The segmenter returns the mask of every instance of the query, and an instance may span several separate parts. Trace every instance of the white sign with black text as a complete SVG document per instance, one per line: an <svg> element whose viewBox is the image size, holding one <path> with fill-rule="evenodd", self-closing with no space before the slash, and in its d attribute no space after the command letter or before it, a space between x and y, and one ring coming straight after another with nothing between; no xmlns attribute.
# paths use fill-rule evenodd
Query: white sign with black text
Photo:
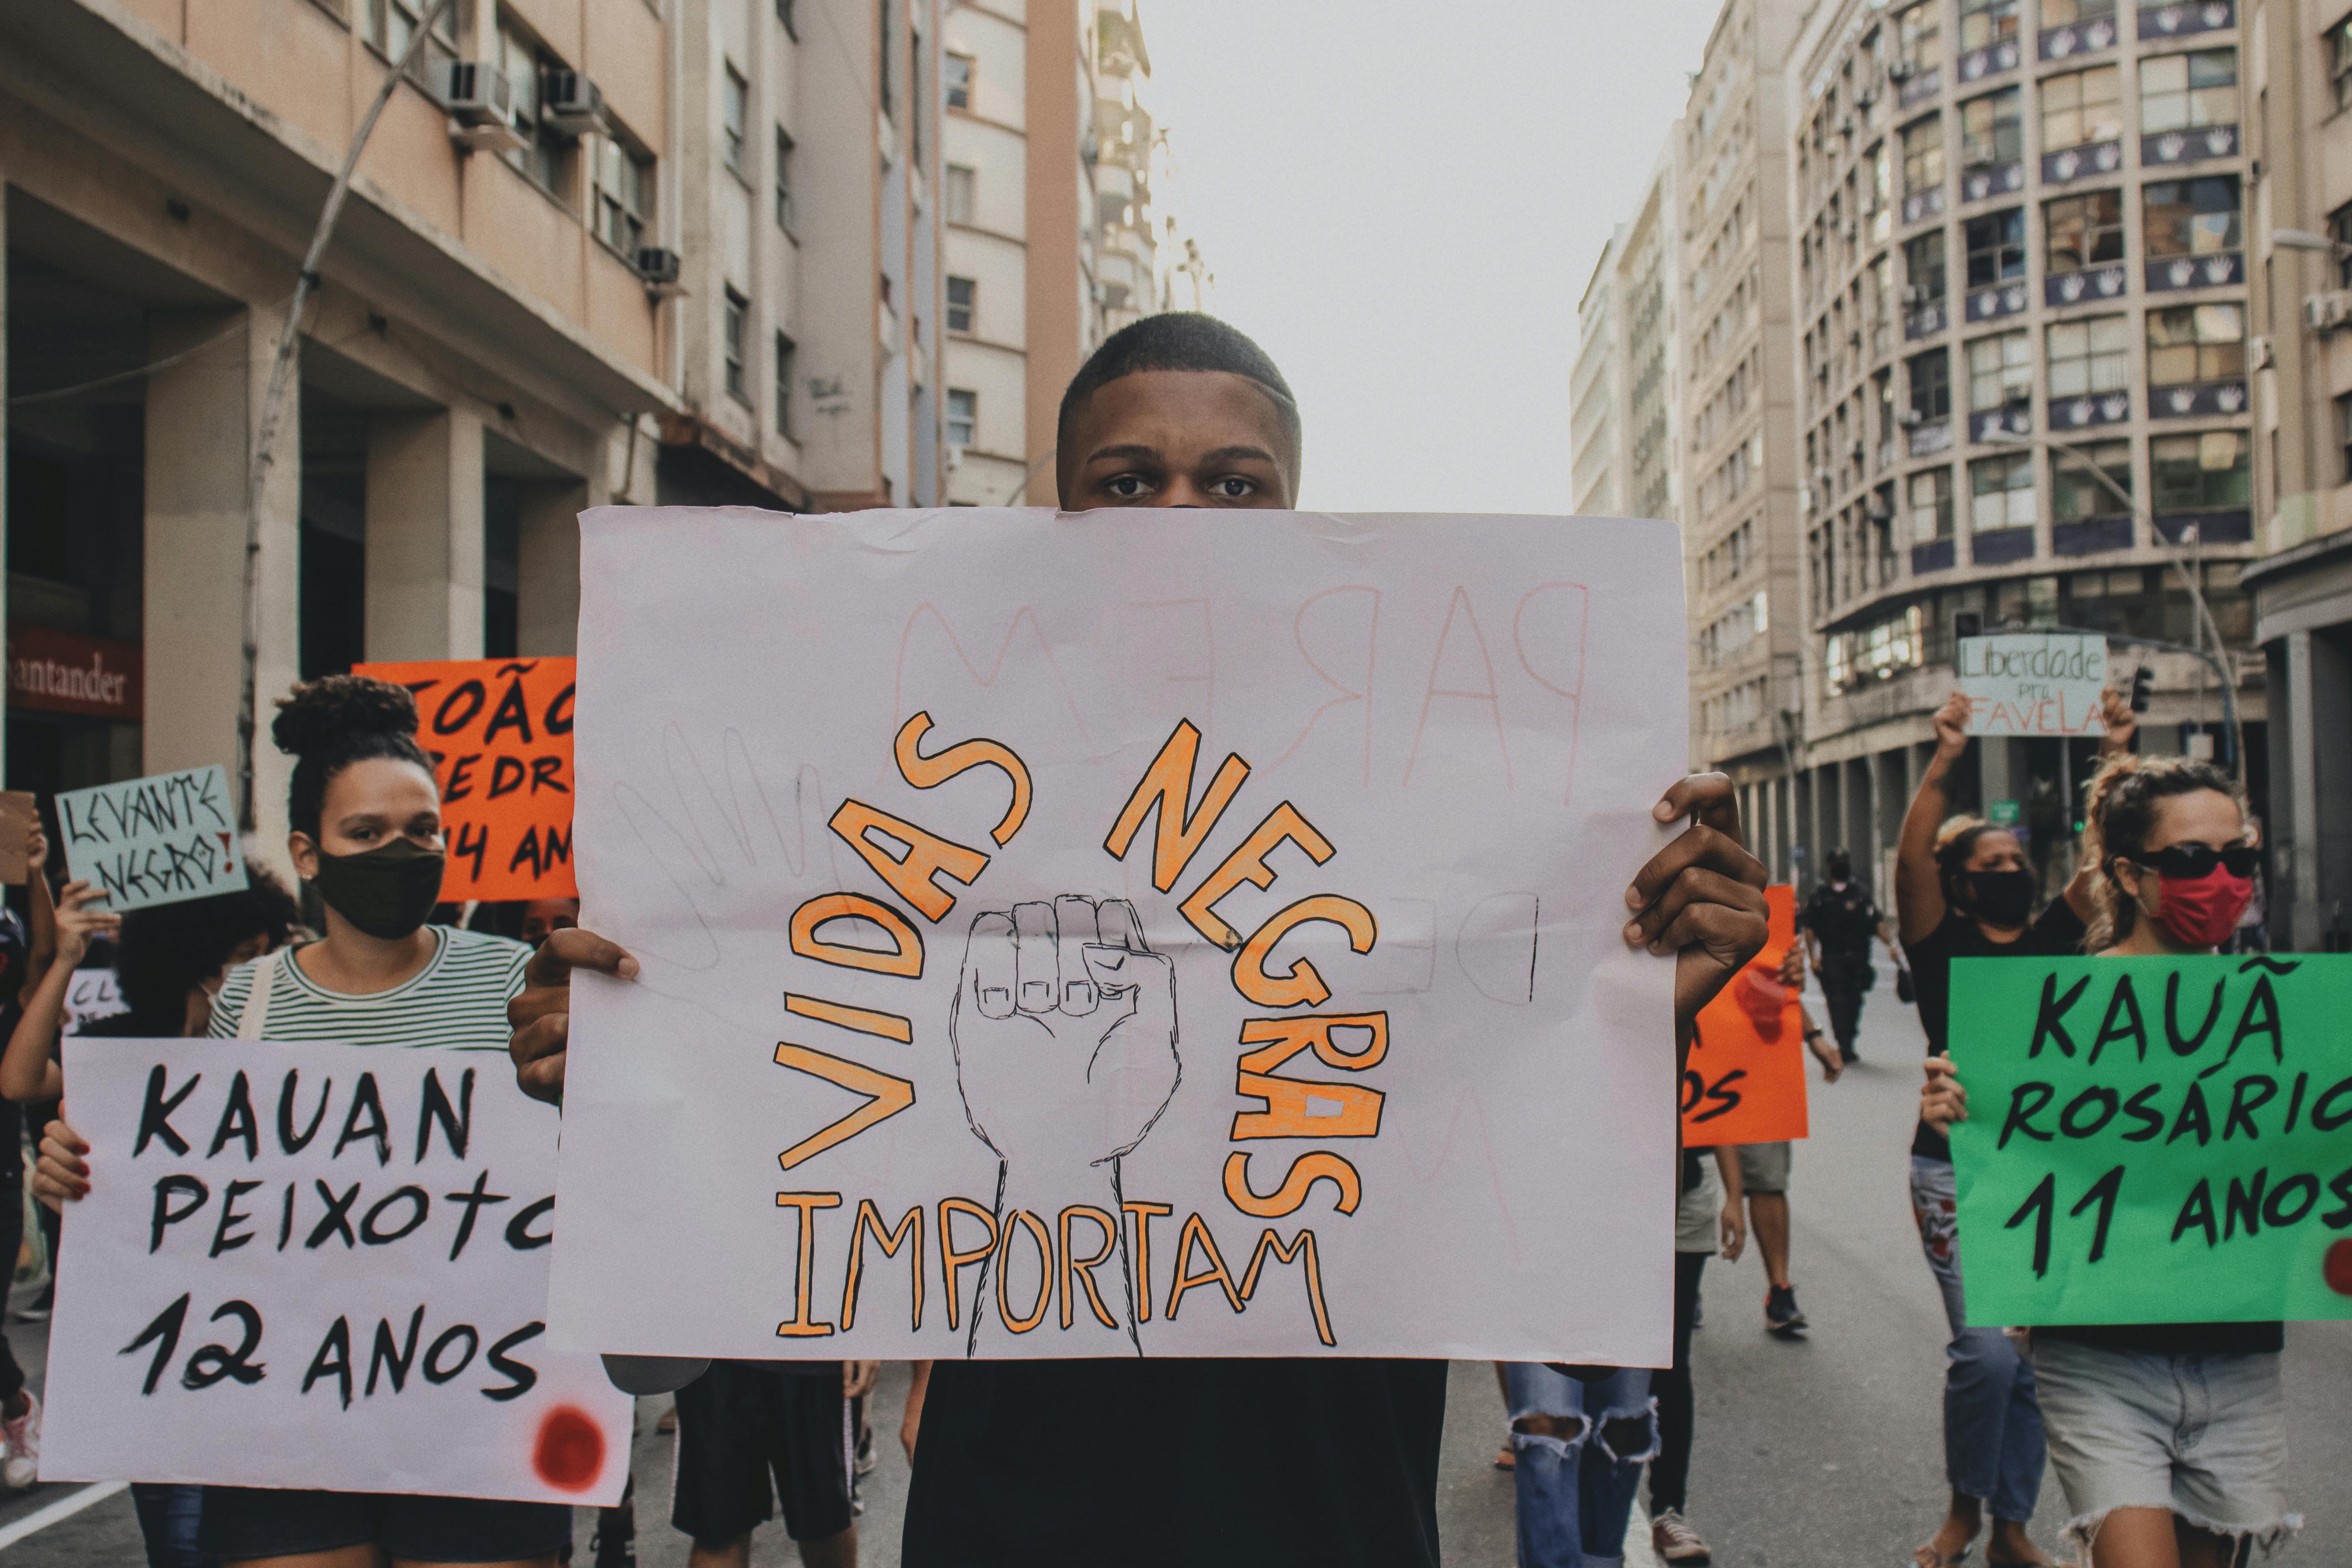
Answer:
<svg viewBox="0 0 2352 1568"><path fill-rule="evenodd" d="M114 1479L418 1493L606 1505L618 1502L627 1474L632 1406L591 1355L553 1352L544 1335L558 1113L522 1096L498 1052L209 1040L74 1040L64 1048L76 1128L90 1142L91 1192L68 1211L49 1358L44 1479Z"/></svg>

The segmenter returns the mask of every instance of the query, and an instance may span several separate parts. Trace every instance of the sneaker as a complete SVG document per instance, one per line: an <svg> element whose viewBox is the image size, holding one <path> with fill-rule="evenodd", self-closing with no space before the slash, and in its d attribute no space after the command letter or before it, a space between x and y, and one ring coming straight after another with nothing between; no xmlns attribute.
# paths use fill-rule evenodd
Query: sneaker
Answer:
<svg viewBox="0 0 2352 1568"><path fill-rule="evenodd" d="M1784 1337L1791 1337L1804 1331L1809 1325L1796 1301L1792 1286L1769 1286L1765 1308L1768 1331Z"/></svg>
<svg viewBox="0 0 2352 1568"><path fill-rule="evenodd" d="M54 1294L54 1281L44 1284L37 1294L16 1311L16 1319L21 1322L47 1322L52 1315Z"/></svg>
<svg viewBox="0 0 2352 1568"><path fill-rule="evenodd" d="M1711 1563L1711 1549L1677 1511L1668 1509L1652 1521L1652 1543L1654 1553L1664 1563L1705 1564Z"/></svg>
<svg viewBox="0 0 2352 1568"><path fill-rule="evenodd" d="M855 1449L854 1474L861 1477L871 1473L877 1466L877 1458L873 1429L870 1425L861 1426Z"/></svg>
<svg viewBox="0 0 2352 1568"><path fill-rule="evenodd" d="M40 1400L27 1389L26 1411L20 1416L0 1421L0 1440L5 1440L5 1458L0 1458L0 1482L10 1491L22 1491L37 1484L42 1414Z"/></svg>

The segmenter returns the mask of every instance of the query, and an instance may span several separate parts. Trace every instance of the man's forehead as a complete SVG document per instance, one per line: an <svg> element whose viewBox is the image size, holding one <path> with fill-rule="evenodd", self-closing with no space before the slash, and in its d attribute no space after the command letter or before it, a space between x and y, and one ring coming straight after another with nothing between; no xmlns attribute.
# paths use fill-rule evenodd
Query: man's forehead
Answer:
<svg viewBox="0 0 2352 1568"><path fill-rule="evenodd" d="M1141 371L1113 380L1096 389L1078 413L1078 423L1093 439L1081 444L1089 448L1118 426L1154 425L1177 435L1212 438L1238 427L1280 438L1284 422L1273 394L1252 378L1223 371Z"/></svg>

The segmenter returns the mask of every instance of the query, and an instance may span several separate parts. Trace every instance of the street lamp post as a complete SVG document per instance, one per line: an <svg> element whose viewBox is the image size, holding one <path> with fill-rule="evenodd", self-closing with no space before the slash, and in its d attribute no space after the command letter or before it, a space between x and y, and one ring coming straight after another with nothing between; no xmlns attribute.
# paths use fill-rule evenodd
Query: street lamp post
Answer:
<svg viewBox="0 0 2352 1568"><path fill-rule="evenodd" d="M2202 592L2200 567L2183 561L2179 545L2166 539L2156 526L2152 511L2143 513L2136 498L2077 446L2036 434L1993 429L1982 438L1987 444L2022 446L2046 450L2073 459L2137 517L2147 518L2149 538L2168 549L2167 559L2185 582L2196 612L2196 635L2200 645L2189 651L2216 671L2231 745L2233 771L2242 780L2245 768L2244 747L2234 699L2233 685L2225 655L2227 649ZM2210 632L2217 657L2205 659L2200 643ZM2192 530L2184 529L2184 538L2199 543Z"/></svg>

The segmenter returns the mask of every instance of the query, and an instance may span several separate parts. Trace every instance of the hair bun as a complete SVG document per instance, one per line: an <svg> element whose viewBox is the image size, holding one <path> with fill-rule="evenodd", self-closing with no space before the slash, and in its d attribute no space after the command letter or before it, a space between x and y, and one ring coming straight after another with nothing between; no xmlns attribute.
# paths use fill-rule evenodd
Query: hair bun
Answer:
<svg viewBox="0 0 2352 1568"><path fill-rule="evenodd" d="M413 695L405 687L365 676L340 674L296 685L289 695L278 700L278 711L271 726L271 737L280 750L298 757L312 752L337 737L356 732L413 737L418 727L419 716Z"/></svg>

